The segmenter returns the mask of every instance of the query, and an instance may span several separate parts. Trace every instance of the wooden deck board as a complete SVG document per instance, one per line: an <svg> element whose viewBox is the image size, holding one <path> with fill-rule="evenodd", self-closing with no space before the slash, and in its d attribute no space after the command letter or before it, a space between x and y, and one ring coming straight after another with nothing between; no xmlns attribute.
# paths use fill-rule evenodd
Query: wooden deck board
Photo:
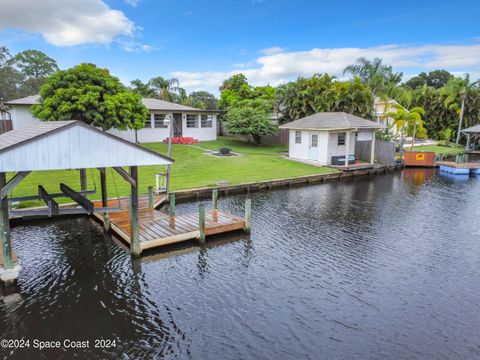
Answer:
<svg viewBox="0 0 480 360"><path fill-rule="evenodd" d="M172 217L157 210L149 208L148 196L141 196L139 199L139 213L140 243L142 250L199 238L200 234L199 227L199 218L198 213L194 214L183 214ZM216 211L210 210L206 211L205 222L205 235L211 235L243 229L245 225L244 219L222 211ZM130 235L131 228L130 224L129 203L129 198L122 198L118 200L114 199L108 201L108 207L119 207L121 211L109 213L113 231L128 243L130 243ZM162 198L156 194L154 201L155 204L165 201L166 197ZM101 201L94 201L95 207L101 207ZM96 217L102 220L102 214L95 214Z"/></svg>

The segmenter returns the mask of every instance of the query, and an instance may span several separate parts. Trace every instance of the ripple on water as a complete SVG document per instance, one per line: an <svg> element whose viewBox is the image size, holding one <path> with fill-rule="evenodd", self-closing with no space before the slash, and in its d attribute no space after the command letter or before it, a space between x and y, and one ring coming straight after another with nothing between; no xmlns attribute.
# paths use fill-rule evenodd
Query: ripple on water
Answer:
<svg viewBox="0 0 480 360"><path fill-rule="evenodd" d="M480 356L480 321L479 286L480 232L478 224L480 189L478 180L457 183L430 175L420 182L409 172L314 186L252 194L254 219L251 237L241 233L217 237L201 249L194 245L187 245L168 251L151 253L141 260L134 260L87 218L65 219L18 226L13 231L14 249L24 265L19 281L20 296L4 297L0 307L0 329L4 338L16 337L62 339L66 337L78 339L117 338L117 348L95 354L104 358L251 358L255 359L300 358L474 358ZM244 195L220 199L220 208L242 214ZM198 203L178 205L178 213L196 211ZM92 350L79 354L91 358ZM68 358L68 353L58 353L60 357Z"/></svg>

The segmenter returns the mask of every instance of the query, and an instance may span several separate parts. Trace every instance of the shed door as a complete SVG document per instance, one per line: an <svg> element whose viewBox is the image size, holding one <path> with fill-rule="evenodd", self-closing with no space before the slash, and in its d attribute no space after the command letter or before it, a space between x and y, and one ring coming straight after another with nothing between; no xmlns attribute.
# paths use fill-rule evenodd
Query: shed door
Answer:
<svg viewBox="0 0 480 360"><path fill-rule="evenodd" d="M309 159L318 161L319 157L318 144L318 134L312 134L310 135L309 152Z"/></svg>

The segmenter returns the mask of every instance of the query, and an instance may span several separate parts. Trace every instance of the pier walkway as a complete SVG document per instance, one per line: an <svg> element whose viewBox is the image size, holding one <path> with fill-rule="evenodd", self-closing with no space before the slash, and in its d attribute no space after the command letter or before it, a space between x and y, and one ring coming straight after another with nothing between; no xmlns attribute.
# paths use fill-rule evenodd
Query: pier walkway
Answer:
<svg viewBox="0 0 480 360"><path fill-rule="evenodd" d="M238 230L247 229L248 225L246 219L216 209L205 211L202 216L201 212L181 215L170 215L155 209L155 207L166 202L167 199L165 195L159 196L155 194L154 203L154 208L150 207L150 201L148 196L143 196L139 197L139 238L141 251L148 249L172 244L185 241L196 239L202 240L202 235L206 236ZM109 217L111 230L122 239L129 244L131 243L131 224L128 198L124 198L117 200L109 200L108 207L119 207L121 211L109 213ZM104 221L102 213L95 212L91 214L104 223ZM95 207L102 207L102 203L99 201L93 203Z"/></svg>

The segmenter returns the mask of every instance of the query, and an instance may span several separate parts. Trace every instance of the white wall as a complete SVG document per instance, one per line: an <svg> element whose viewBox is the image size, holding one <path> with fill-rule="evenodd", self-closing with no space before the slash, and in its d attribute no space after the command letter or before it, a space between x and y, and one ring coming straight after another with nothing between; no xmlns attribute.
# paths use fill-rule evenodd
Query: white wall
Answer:
<svg viewBox="0 0 480 360"><path fill-rule="evenodd" d="M201 141L217 140L217 119L216 114L212 114L213 119L211 128L201 128L201 122L199 117L199 128L186 128L186 115L182 114L182 128L183 136L188 137L192 137ZM29 106L23 106L17 105L11 107L11 113L13 125L13 129L17 129L34 125L40 122L29 111ZM137 131L137 138L140 143L155 142L160 142L169 137L168 128L153 128L153 113L150 113L151 119L151 128L145 128ZM129 141L134 142L135 140L135 131L131 130L127 131L121 131L113 129L107 131L113 135L117 136ZM158 114L162 112L154 112Z"/></svg>
<svg viewBox="0 0 480 360"><path fill-rule="evenodd" d="M330 165L332 156L345 156L346 145L338 145L338 138L339 132L329 132L328 151L328 155L327 164ZM351 133L350 138L349 155L355 155L355 133Z"/></svg>
<svg viewBox="0 0 480 360"><path fill-rule="evenodd" d="M297 144L295 141L295 134L296 130L289 130L289 157L298 159L307 160L311 160L309 157L311 134L318 134L318 159L316 159L319 163L323 165L327 165L328 136L328 132L324 131L301 131L301 143Z"/></svg>
<svg viewBox="0 0 480 360"><path fill-rule="evenodd" d="M372 139L372 134L374 134L374 132L372 131L368 131L364 130L366 131L359 131L358 133L357 140L360 141L371 141Z"/></svg>
<svg viewBox="0 0 480 360"><path fill-rule="evenodd" d="M295 141L295 136L296 130L289 130L289 157L293 158L300 159L308 160L309 144L309 136L307 131L301 131L301 143L297 144Z"/></svg>
<svg viewBox="0 0 480 360"><path fill-rule="evenodd" d="M21 105L10 108L10 112L12 117L13 129L17 129L22 128L33 125L39 123L39 120L34 117L29 111L29 106L25 105Z"/></svg>
<svg viewBox="0 0 480 360"><path fill-rule="evenodd" d="M77 124L61 130L19 145L0 154L0 172L17 171L51 170L108 167L116 166L147 165L158 165L167 164L168 161L137 146L108 136L101 132Z"/></svg>
<svg viewBox="0 0 480 360"><path fill-rule="evenodd" d="M182 135L185 137L192 137L201 141L208 141L217 139L217 121L216 114L212 114L212 128L201 128L201 124L200 115L202 114L194 114L198 116L198 128L187 128L186 114L182 114Z"/></svg>

